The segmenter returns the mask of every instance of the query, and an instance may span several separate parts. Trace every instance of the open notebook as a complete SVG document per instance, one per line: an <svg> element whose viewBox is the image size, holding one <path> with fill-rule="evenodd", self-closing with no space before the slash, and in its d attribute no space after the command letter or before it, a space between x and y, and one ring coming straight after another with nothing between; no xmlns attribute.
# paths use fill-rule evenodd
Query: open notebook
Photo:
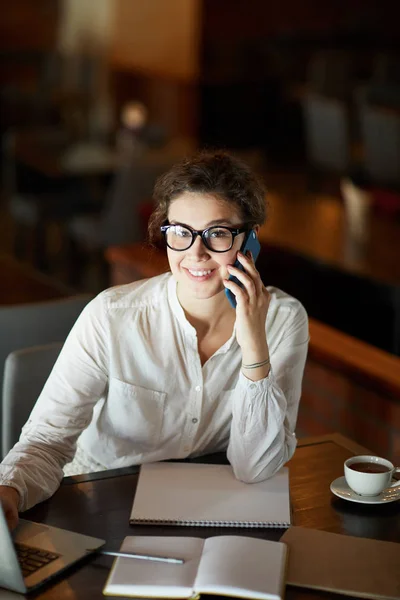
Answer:
<svg viewBox="0 0 400 600"><path fill-rule="evenodd" d="M137 489L130 517L130 524L153 524L203 526L248 527L288 527L291 522L288 469L284 467L270 479L254 484L247 484L235 479L231 465L161 462L142 465L140 472Z"/></svg>
<svg viewBox="0 0 400 600"><path fill-rule="evenodd" d="M238 536L217 536L206 539L187 537L128 536L123 543L120 551L183 558L185 564L179 565L137 560L130 558L116 558L103 592L105 595L171 598L192 598L201 593L265 600L281 600L284 594L287 548L283 543Z"/></svg>

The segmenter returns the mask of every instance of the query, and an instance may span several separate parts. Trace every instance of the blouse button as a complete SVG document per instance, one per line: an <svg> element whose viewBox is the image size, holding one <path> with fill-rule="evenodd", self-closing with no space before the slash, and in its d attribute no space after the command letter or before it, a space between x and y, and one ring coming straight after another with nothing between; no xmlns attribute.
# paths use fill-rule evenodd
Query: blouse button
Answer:
<svg viewBox="0 0 400 600"><path fill-rule="evenodd" d="M193 418L192 421L192 423L197 423L198 421L198 419L197 418Z"/></svg>
<svg viewBox="0 0 400 600"><path fill-rule="evenodd" d="M196 386L195 389L196 392L200 392L201 390L201 386Z"/></svg>
<svg viewBox="0 0 400 600"><path fill-rule="evenodd" d="M256 386L254 383L250 385L250 389L255 389L256 387Z"/></svg>

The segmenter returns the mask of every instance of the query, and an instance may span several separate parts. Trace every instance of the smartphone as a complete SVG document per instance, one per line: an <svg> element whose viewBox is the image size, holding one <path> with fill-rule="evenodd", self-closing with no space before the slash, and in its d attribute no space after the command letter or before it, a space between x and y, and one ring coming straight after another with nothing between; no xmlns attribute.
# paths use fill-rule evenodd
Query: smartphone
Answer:
<svg viewBox="0 0 400 600"><path fill-rule="evenodd" d="M254 230L252 230L247 233L240 250L245 256L247 251L251 251L254 262L255 262L260 252L261 247L256 234ZM225 289L225 293L232 307L236 309L236 300L235 295L230 291L232 290ZM243 287L242 283L234 276L230 275L228 279L239 285L241 287ZM233 266L243 271L244 269L241 263L237 259Z"/></svg>

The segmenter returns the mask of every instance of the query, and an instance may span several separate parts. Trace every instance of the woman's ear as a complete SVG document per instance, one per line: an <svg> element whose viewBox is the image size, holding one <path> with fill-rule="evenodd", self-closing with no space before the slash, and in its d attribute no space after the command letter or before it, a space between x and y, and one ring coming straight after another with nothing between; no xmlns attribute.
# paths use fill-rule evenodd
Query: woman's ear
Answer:
<svg viewBox="0 0 400 600"><path fill-rule="evenodd" d="M253 229L255 232L257 236L257 238L260 230L260 225L255 225L253 228Z"/></svg>

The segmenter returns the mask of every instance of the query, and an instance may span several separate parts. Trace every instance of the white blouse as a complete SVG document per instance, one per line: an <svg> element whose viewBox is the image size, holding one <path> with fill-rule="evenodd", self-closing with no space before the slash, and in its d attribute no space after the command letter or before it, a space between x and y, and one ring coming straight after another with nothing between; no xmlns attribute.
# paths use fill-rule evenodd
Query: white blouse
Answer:
<svg viewBox="0 0 400 600"><path fill-rule="evenodd" d="M187 320L177 298L176 283L171 273L154 278L108 289L87 305L72 329L18 442L0 464L0 484L15 487L21 495L19 510L24 510L54 494L63 476L63 467L73 459L78 439L79 453L108 469L168 459L182 458L225 450L236 477L245 482L256 482L272 476L293 454L296 446L295 428L309 336L307 314L299 302L276 288L268 288L271 298L266 323L266 333L272 367L267 378L253 383L241 373L241 351L234 335L201 366L196 331Z"/></svg>

